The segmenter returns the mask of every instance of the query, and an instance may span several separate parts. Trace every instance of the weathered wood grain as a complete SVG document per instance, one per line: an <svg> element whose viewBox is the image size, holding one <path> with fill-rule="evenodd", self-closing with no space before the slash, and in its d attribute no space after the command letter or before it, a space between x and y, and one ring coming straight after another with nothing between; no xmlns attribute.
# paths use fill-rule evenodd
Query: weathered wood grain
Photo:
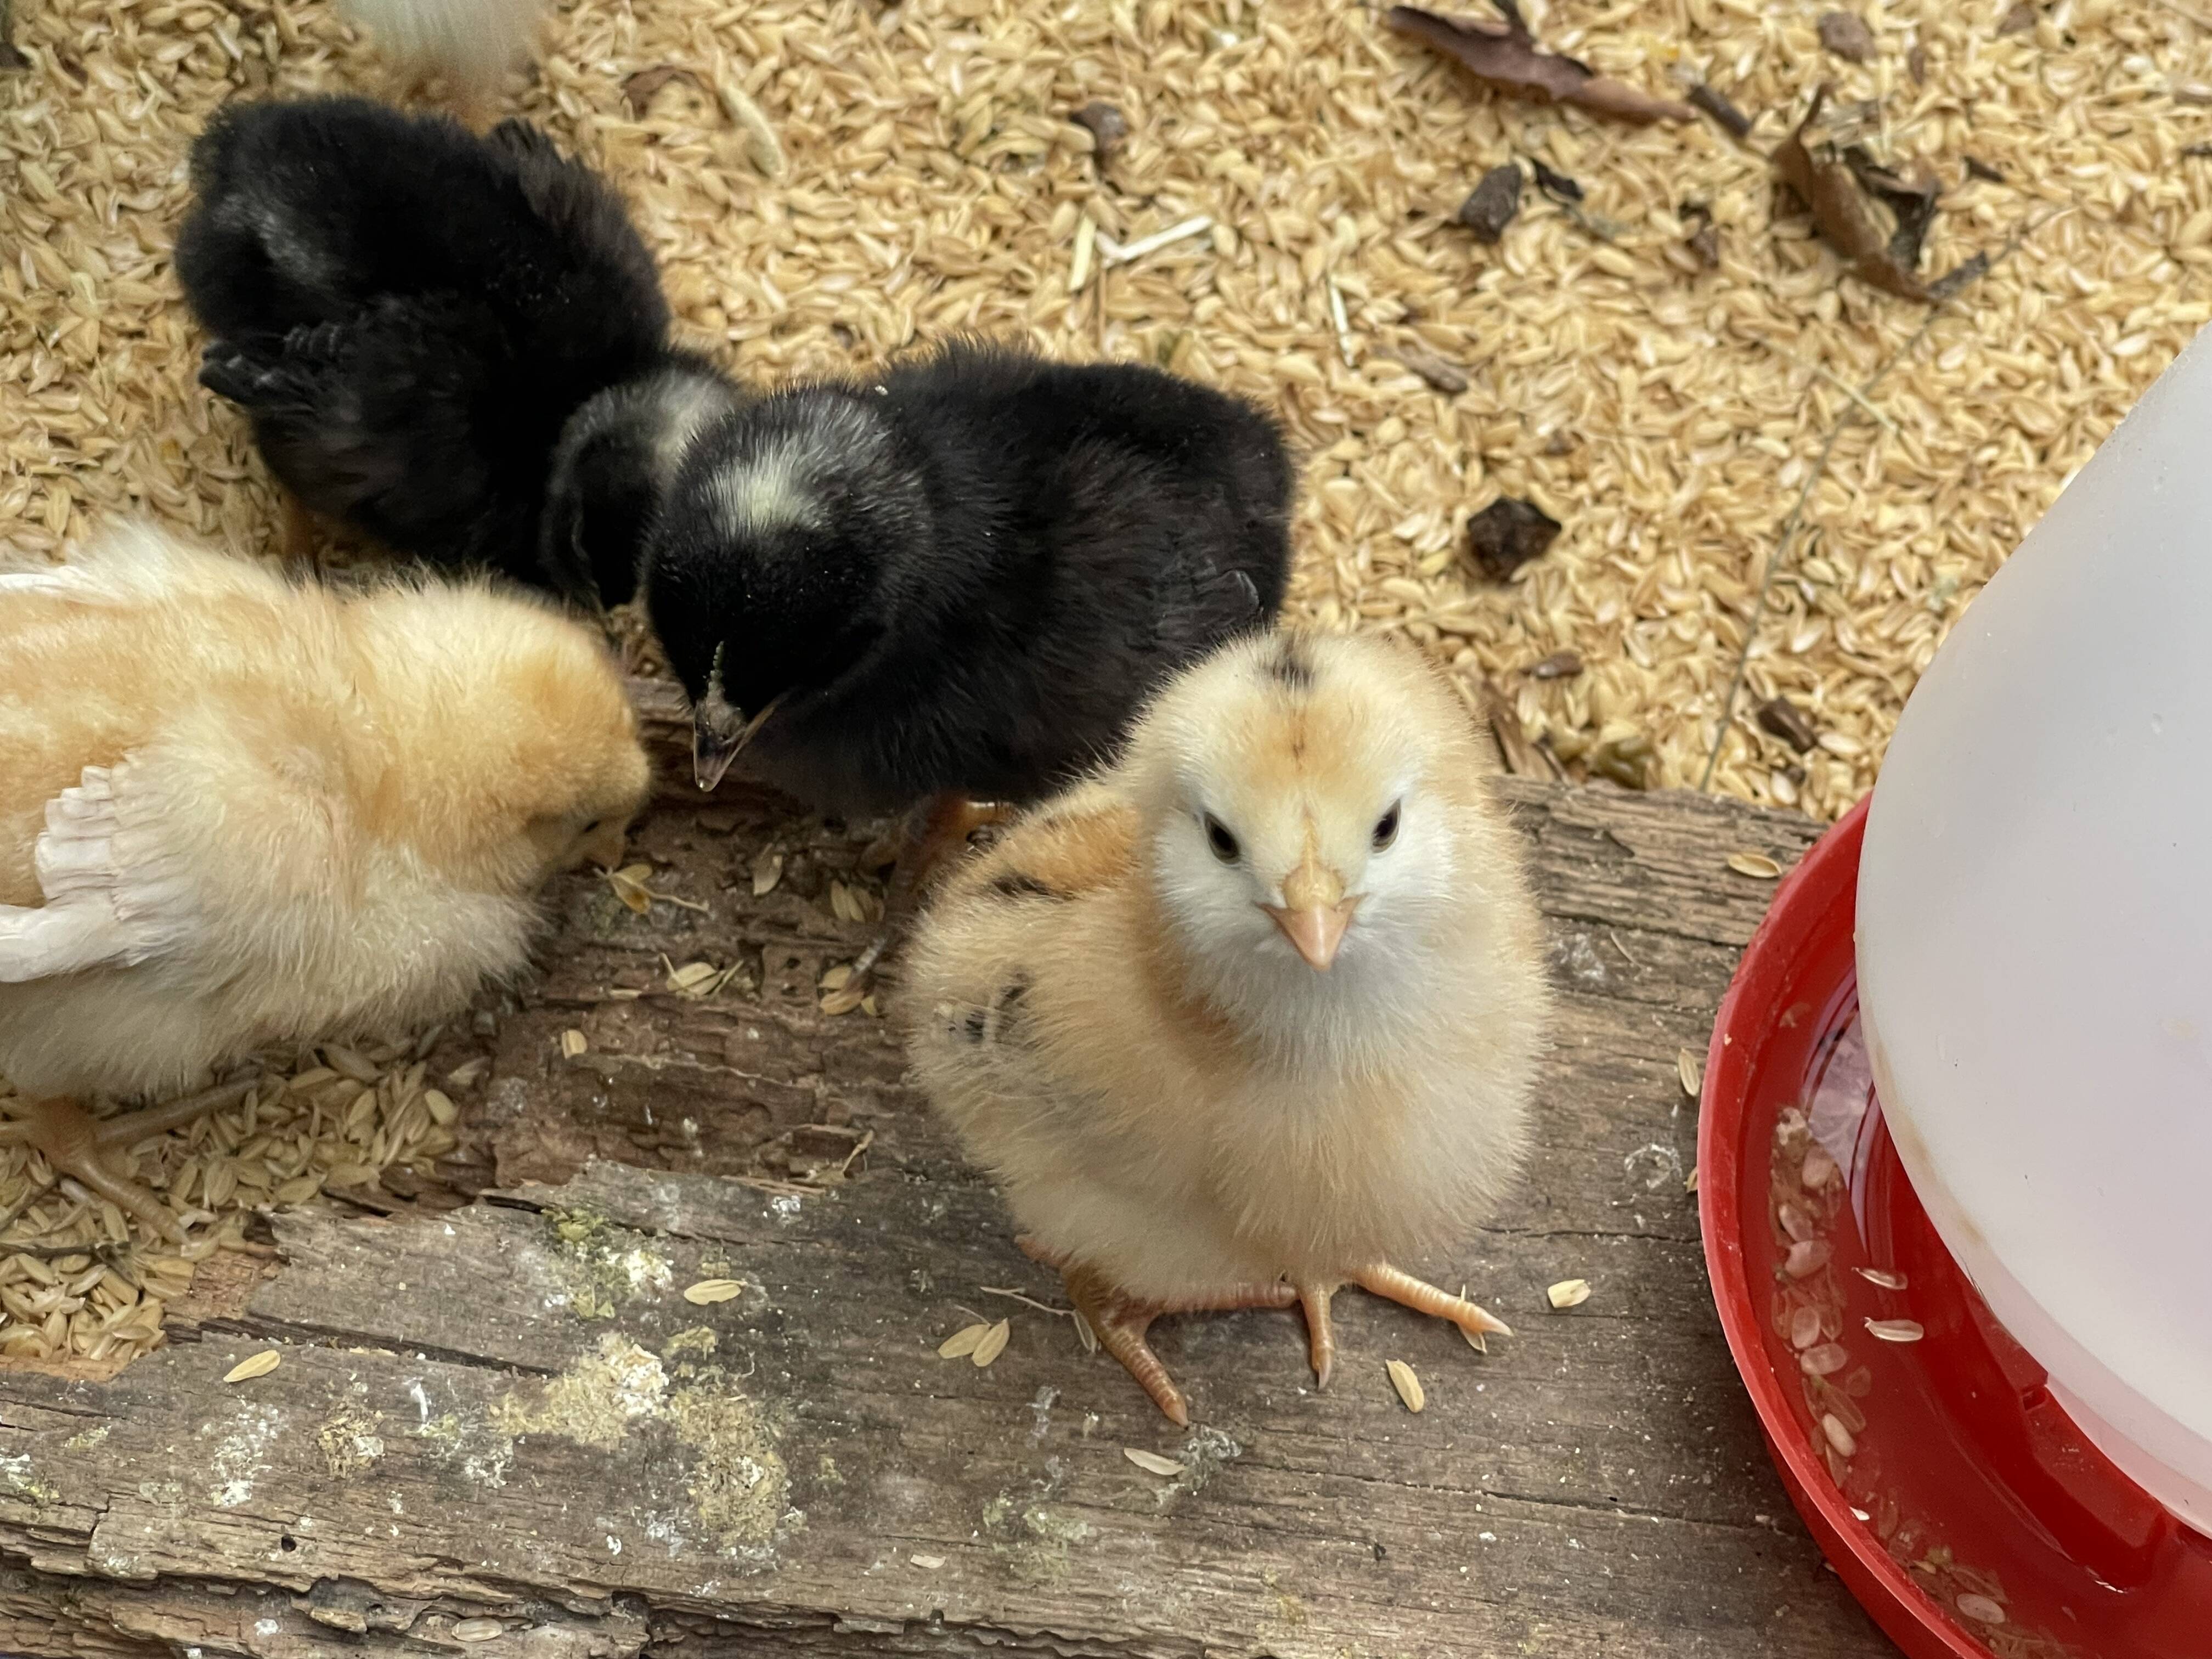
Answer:
<svg viewBox="0 0 2212 1659"><path fill-rule="evenodd" d="M1888 1650L1817 1561L1771 1473L1710 1309L1685 1176L1695 1137L1674 1055L1694 1046L1771 890L1726 870L1738 848L1794 860L1814 826L1688 796L1643 797L1506 781L1545 900L1563 1019L1542 1089L1540 1150L1516 1201L1431 1273L1481 1298L1520 1333L1477 1355L1448 1328L1353 1293L1340 1299L1340 1379L1316 1394L1291 1315L1163 1321L1155 1340L1192 1395L1200 1429L1174 1431L1110 1362L1083 1354L1071 1323L985 1288L1058 1304L1057 1285L1013 1249L1001 1208L907 1089L888 1021L820 1015L817 983L868 931L830 916L827 882L848 879L865 837L744 793L660 811L638 837L662 901L640 917L593 880L568 885L544 976L441 1047L440 1070L483 1054L447 1184L395 1189L384 1217L323 1209L276 1218L268 1262L233 1267L157 1352L106 1383L0 1373L0 1652L72 1656L665 1656L900 1654L1757 1656L1864 1659ZM1012 1318L1012 1343L988 1369L936 1356L939 1341L975 1316ZM738 966L726 988L703 1001L670 990L666 965ZM1386 1358L1417 1367L1429 1405L1408 1414L1384 1377ZM1542 1287L1571 1275L1596 1287L1588 1304L1552 1314ZM749 871L770 841L786 853L779 885L756 900ZM266 1346L283 1355L269 1376L226 1387L223 1372ZM701 1278L739 1279L739 1295L701 1307L680 1294ZM1182 1460L1172 1480L1136 1468L1124 1446ZM562 1059L564 1030L585 1031L588 1052Z"/></svg>

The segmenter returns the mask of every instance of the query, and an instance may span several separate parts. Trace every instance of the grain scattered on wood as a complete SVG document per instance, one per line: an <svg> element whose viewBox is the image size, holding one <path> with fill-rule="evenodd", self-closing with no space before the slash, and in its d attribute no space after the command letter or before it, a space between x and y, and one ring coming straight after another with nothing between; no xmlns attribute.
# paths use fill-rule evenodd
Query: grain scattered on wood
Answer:
<svg viewBox="0 0 2212 1659"><path fill-rule="evenodd" d="M225 1373L222 1380L227 1383L237 1383L268 1375L277 1368L281 1362L281 1353L275 1350L264 1350L240 1362Z"/></svg>
<svg viewBox="0 0 2212 1659"><path fill-rule="evenodd" d="M994 1328L989 1323L979 1322L962 1328L939 1345L937 1352L941 1358L972 1358L982 1340Z"/></svg>
<svg viewBox="0 0 2212 1659"><path fill-rule="evenodd" d="M1553 1284L1547 1288L1547 1297L1550 1306L1556 1310L1570 1309L1587 1302L1593 1292L1589 1282L1583 1279L1571 1279Z"/></svg>
<svg viewBox="0 0 2212 1659"><path fill-rule="evenodd" d="M452 1627L451 1634L455 1640L471 1644L488 1642L505 1634L506 1627L499 1620L483 1617L476 1617L459 1620Z"/></svg>
<svg viewBox="0 0 2212 1659"><path fill-rule="evenodd" d="M683 1292L684 1300L696 1305L709 1305L731 1300L742 1293L744 1287L741 1280L718 1278L701 1280L688 1286Z"/></svg>
<svg viewBox="0 0 2212 1659"><path fill-rule="evenodd" d="M909 1564L922 1571L933 1571L942 1568L945 1564L945 1558L932 1554L917 1553L909 1556Z"/></svg>
<svg viewBox="0 0 2212 1659"><path fill-rule="evenodd" d="M975 1365L979 1368L988 1367L1006 1351L1011 1338L1010 1321L1003 1319L989 1326L977 1341L970 1356Z"/></svg>
<svg viewBox="0 0 2212 1659"><path fill-rule="evenodd" d="M1726 866L1733 872L1753 879L1771 880L1778 878L1782 872L1779 865L1772 859L1764 854L1746 851L1739 851L1729 854Z"/></svg>
<svg viewBox="0 0 2212 1659"><path fill-rule="evenodd" d="M1409 1411L1417 1413L1424 1410L1426 1403L1425 1389L1418 1376L1411 1365L1402 1360L1392 1359L1386 1363L1386 1370L1390 1381L1401 1401Z"/></svg>
<svg viewBox="0 0 2212 1659"><path fill-rule="evenodd" d="M564 1058L573 1059L586 1054L590 1047L588 1036L580 1029L570 1028L562 1031L560 1037L560 1048Z"/></svg>
<svg viewBox="0 0 2212 1659"><path fill-rule="evenodd" d="M781 880L784 866L784 854L774 847L765 847L756 855L750 865L751 891L756 897L763 896L774 890Z"/></svg>
<svg viewBox="0 0 2212 1659"><path fill-rule="evenodd" d="M1677 1051L1677 1076L1682 1092L1692 1098L1698 1097L1701 1091L1703 1063L1699 1056L1691 1048L1685 1047Z"/></svg>
<svg viewBox="0 0 2212 1659"><path fill-rule="evenodd" d="M1187 1465L1174 1459L1141 1449L1123 1447L1123 1455L1131 1463L1150 1474L1168 1477L1178 1476L1188 1473Z"/></svg>

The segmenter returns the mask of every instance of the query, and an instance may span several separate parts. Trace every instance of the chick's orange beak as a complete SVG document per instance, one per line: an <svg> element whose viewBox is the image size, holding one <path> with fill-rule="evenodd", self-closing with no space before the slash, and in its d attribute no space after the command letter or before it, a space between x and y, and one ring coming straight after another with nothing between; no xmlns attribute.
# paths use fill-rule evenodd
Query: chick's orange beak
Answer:
<svg viewBox="0 0 2212 1659"><path fill-rule="evenodd" d="M585 840L581 849L583 860L592 866L610 869L619 866L625 848L629 825L627 820L617 823L609 823Z"/></svg>
<svg viewBox="0 0 2212 1659"><path fill-rule="evenodd" d="M1318 972L1330 969L1360 900L1344 896L1342 879L1310 855L1283 883L1284 904L1262 906L1304 960Z"/></svg>

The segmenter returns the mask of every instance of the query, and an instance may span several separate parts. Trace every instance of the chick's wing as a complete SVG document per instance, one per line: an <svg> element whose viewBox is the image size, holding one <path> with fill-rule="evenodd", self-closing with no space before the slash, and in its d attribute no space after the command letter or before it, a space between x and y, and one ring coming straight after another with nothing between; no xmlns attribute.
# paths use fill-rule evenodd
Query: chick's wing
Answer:
<svg viewBox="0 0 2212 1659"><path fill-rule="evenodd" d="M44 905L0 908L0 981L21 982L96 969L155 966L191 984L246 970L281 971L346 927L344 824L330 798L234 744L200 742L185 733L135 753L112 767L87 767L78 784L49 802L33 859Z"/></svg>

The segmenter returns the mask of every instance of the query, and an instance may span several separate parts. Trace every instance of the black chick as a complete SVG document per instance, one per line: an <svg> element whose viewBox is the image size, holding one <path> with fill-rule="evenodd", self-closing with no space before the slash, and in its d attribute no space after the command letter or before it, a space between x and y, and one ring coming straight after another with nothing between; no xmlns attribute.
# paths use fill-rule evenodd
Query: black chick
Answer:
<svg viewBox="0 0 2212 1659"><path fill-rule="evenodd" d="M922 803L933 808L893 877L896 901L970 823L962 801L1031 802L1113 757L1136 709L1175 672L1232 636L1271 624L1285 589L1292 470L1275 423L1244 401L1143 366L1057 364L1003 348L963 342L863 384L816 384L777 392L717 419L693 442L649 539L641 585L653 626L694 706L697 781L711 789L742 748L749 771L828 812L867 817Z"/></svg>
<svg viewBox="0 0 2212 1659"><path fill-rule="evenodd" d="M690 436L736 399L735 389L707 361L667 345L670 316L653 262L613 189L526 123L510 119L481 139L447 117L410 115L355 97L233 106L217 116L191 152L194 203L179 234L175 261L188 301L210 334L200 380L246 409L272 471L307 507L351 524L395 550L442 567L488 567L593 605L630 598L646 524Z"/></svg>

